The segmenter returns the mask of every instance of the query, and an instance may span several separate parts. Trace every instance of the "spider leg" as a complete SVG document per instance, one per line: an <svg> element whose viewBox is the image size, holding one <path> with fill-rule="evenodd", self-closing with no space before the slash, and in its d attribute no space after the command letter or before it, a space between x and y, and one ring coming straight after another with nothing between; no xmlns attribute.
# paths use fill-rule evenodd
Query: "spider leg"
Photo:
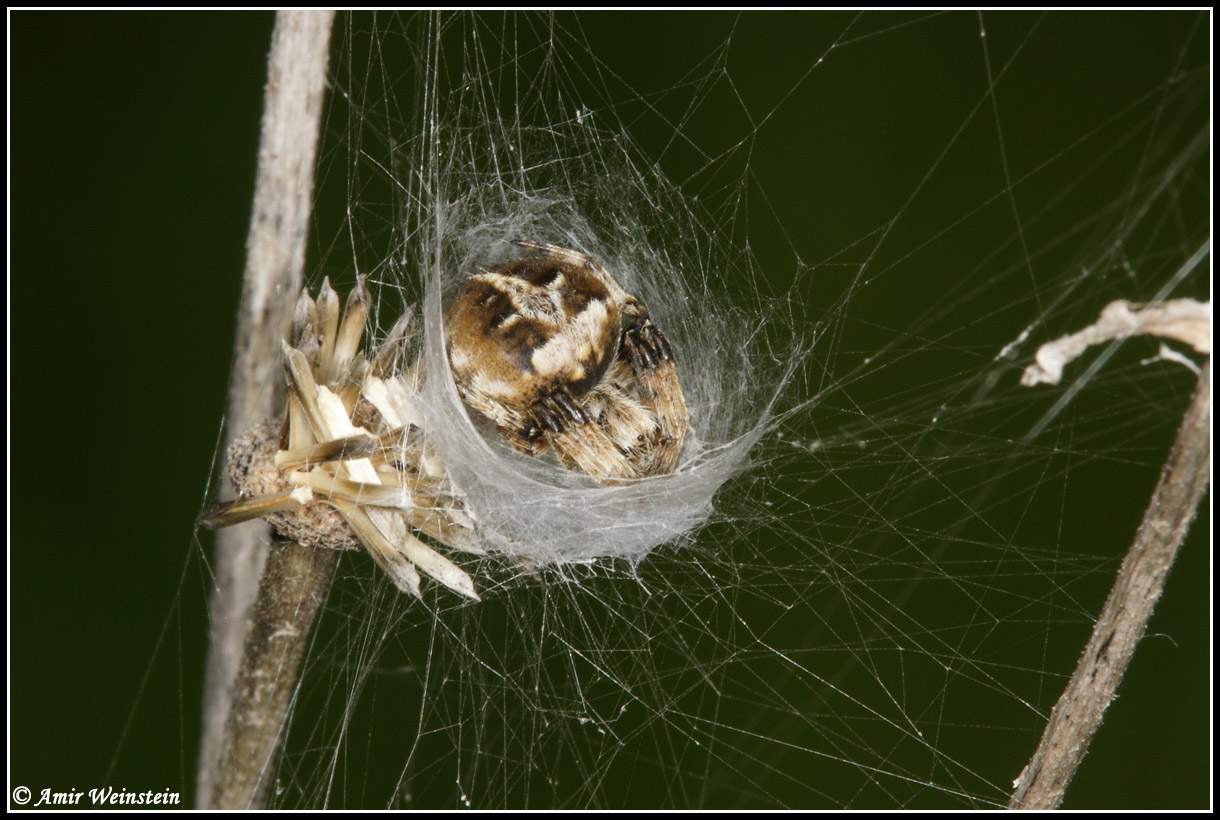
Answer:
<svg viewBox="0 0 1220 820"><path fill-rule="evenodd" d="M559 390L552 395L552 401L560 408L567 419L576 424L582 425L588 423L590 419L587 415L566 391Z"/></svg>
<svg viewBox="0 0 1220 820"><path fill-rule="evenodd" d="M539 243L523 240L511 240L511 244L524 248L541 252L557 260L584 266L591 264L592 260L587 254L546 243Z"/></svg>
<svg viewBox="0 0 1220 820"><path fill-rule="evenodd" d="M637 373L650 369L655 369L674 360L672 348L666 337L652 321L647 312L641 309L635 323L624 331L621 344L622 349L630 359L633 369Z"/></svg>
<svg viewBox="0 0 1220 820"><path fill-rule="evenodd" d="M636 470L623 451L597 421L594 412L564 389L559 389L537 402L532 409L552 447L562 462L576 467L603 482L635 477Z"/></svg>
<svg viewBox="0 0 1220 820"><path fill-rule="evenodd" d="M557 434L563 432L565 428L560 408L556 407L545 400L536 405L533 410L533 414L538 420L539 426L549 432Z"/></svg>
<svg viewBox="0 0 1220 820"><path fill-rule="evenodd" d="M676 370L672 348L664 335L649 317L646 311L641 310L635 324L624 332L621 344L621 354L626 360L639 386L644 403L652 410L658 421L658 432L646 446L646 456L640 460L639 475L644 476L661 474L673 471L681 450L687 427L688 413L684 395Z"/></svg>

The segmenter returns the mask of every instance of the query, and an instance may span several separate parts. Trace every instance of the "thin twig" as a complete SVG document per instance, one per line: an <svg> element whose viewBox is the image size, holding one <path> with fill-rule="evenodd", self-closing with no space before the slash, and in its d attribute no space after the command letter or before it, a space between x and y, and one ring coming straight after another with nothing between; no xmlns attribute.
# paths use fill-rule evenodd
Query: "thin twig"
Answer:
<svg viewBox="0 0 1220 820"><path fill-rule="evenodd" d="M1137 645L1142 638L1178 550L1186 536L1210 480L1210 430L1211 358L1205 363L1191 401L1142 522L1076 670L1052 712L1038 748L1016 782L1009 809L1052 809L1057 808L1120 684Z"/></svg>
<svg viewBox="0 0 1220 820"><path fill-rule="evenodd" d="M339 551L304 546L290 540L276 539L270 549L254 606L245 655L233 687L232 710L227 718L224 749L211 803L217 809L263 808L268 787L275 777L275 757L286 731L288 710L294 696L300 663L315 616L330 586Z"/></svg>
<svg viewBox="0 0 1220 820"><path fill-rule="evenodd" d="M292 305L302 286L305 247L312 197L316 150L328 62L332 12L278 12L269 59L255 192L228 404L228 444L247 428L280 415L283 389L280 375L280 345L290 321ZM232 685L243 651L252 605L266 556L269 528L260 523L249 523L217 535L213 569L216 585L210 606L211 634L203 707L203 727L197 783L197 805L211 805L219 768Z"/></svg>

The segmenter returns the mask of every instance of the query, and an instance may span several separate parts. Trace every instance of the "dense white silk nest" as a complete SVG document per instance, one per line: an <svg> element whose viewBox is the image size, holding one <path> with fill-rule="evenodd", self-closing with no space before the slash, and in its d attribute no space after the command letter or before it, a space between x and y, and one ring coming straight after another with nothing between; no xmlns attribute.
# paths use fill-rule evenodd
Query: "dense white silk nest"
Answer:
<svg viewBox="0 0 1220 820"><path fill-rule="evenodd" d="M683 248L655 247L646 238L679 234L692 215L683 208L671 213L670 231L649 231L644 225L621 221L630 211L609 198L620 190L602 178L593 184L522 192L498 186L437 204L434 223L423 234L421 267L426 274L422 354L425 373L418 402L429 448L438 455L476 522L484 547L543 566L614 557L635 561L705 523L713 513L715 492L746 465L750 450L766 430L780 382L773 360L770 378L754 365L761 318L729 307L715 285L733 271L703 269L701 261L683 255ZM641 299L671 342L690 412L690 427L676 468L672 473L605 486L559 465L553 457L536 458L517 453L462 404L449 369L443 334L444 314L452 293L469 274L522 255L511 239L553 243L584 252L604 263L621 285ZM596 228L590 212L619 219Z"/></svg>

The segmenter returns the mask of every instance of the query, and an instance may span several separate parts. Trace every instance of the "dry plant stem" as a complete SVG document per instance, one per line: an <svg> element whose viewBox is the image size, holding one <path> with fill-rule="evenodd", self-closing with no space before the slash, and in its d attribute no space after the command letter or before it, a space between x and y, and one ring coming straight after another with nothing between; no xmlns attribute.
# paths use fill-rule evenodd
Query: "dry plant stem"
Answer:
<svg viewBox="0 0 1220 820"><path fill-rule="evenodd" d="M292 307L301 288L319 125L323 103L333 12L278 12L269 60L254 199L227 412L228 430L225 448L247 428L280 414L282 395L280 345L290 321ZM251 608L266 555L270 528L258 521L217 534L212 568L216 583L210 606L211 630L203 706L203 725L197 785L197 805L211 805L234 674L241 659Z"/></svg>
<svg viewBox="0 0 1220 820"><path fill-rule="evenodd" d="M1009 809L1053 809L1059 806L1066 790L1115 694L1164 586L1165 580L1209 484L1211 363L1209 358L1203 369L1195 391L1141 525L1119 573L1090 640L1069 683L1052 712L1038 748L1017 781Z"/></svg>
<svg viewBox="0 0 1220 820"><path fill-rule="evenodd" d="M276 539L271 546L255 602L245 654L233 688L233 705L227 721L220 768L213 792L212 807L220 809L264 808L268 788L275 777L275 759L287 726L287 716L296 688L300 664L315 616L327 594L337 561L338 551L306 547L287 539Z"/></svg>

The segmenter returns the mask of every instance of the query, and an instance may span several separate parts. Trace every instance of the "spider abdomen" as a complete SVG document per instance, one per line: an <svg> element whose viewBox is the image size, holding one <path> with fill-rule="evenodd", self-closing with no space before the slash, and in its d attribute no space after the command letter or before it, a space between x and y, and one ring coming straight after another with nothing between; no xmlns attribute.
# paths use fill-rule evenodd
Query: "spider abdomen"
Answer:
<svg viewBox="0 0 1220 820"><path fill-rule="evenodd" d="M449 309L446 325L446 342L455 379L469 393L505 404L524 408L561 388L573 396L583 395L602 379L618 345L621 328L620 314L603 282L580 267L566 261L544 259L522 259L497 266L469 278L458 291Z"/></svg>

